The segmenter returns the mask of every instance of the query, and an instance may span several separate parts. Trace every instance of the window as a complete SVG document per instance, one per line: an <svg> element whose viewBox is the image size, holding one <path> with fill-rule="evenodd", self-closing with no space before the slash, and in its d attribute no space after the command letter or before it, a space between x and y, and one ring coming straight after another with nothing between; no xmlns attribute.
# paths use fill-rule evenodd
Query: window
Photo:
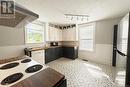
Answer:
<svg viewBox="0 0 130 87"><path fill-rule="evenodd" d="M44 28L44 23L38 22L35 22L27 24L27 26L25 26L26 30L26 43L40 43L44 42L44 30L45 26Z"/></svg>
<svg viewBox="0 0 130 87"><path fill-rule="evenodd" d="M89 24L81 25L79 28L79 50L82 50L93 51L94 47L94 31L95 25L96 24L93 23Z"/></svg>
<svg viewBox="0 0 130 87"><path fill-rule="evenodd" d="M120 42L121 46L121 51L125 53L127 53L127 49L128 37L128 31L129 27L128 29L129 24L128 26L128 20L124 20L122 24L122 31L120 32L121 34L121 44Z"/></svg>

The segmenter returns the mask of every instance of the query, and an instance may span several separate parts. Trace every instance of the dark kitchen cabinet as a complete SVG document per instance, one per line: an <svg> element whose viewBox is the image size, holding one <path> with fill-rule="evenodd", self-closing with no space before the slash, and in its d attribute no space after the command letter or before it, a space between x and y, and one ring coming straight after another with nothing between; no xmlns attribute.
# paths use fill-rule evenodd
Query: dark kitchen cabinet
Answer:
<svg viewBox="0 0 130 87"><path fill-rule="evenodd" d="M56 57L56 58L60 58L63 57L63 52L62 47L57 47L56 49L55 47Z"/></svg>
<svg viewBox="0 0 130 87"><path fill-rule="evenodd" d="M63 57L67 58L74 59L78 58L78 47L63 47Z"/></svg>
<svg viewBox="0 0 130 87"><path fill-rule="evenodd" d="M66 79L62 81L57 87L67 87L67 80Z"/></svg>
<svg viewBox="0 0 130 87"><path fill-rule="evenodd" d="M55 50L55 55L56 59L59 58L63 57L62 56L62 47L56 47Z"/></svg>
<svg viewBox="0 0 130 87"><path fill-rule="evenodd" d="M54 48L48 48L50 49L46 49L45 52L45 63L51 62L52 61L56 59L55 52L54 54L55 50Z"/></svg>
<svg viewBox="0 0 130 87"><path fill-rule="evenodd" d="M45 63L47 63L62 57L62 47L55 47L53 48L49 48L45 50Z"/></svg>
<svg viewBox="0 0 130 87"><path fill-rule="evenodd" d="M49 63L49 62L53 61L62 57L73 59L79 58L78 57L78 47L52 47L45 50L45 63Z"/></svg>

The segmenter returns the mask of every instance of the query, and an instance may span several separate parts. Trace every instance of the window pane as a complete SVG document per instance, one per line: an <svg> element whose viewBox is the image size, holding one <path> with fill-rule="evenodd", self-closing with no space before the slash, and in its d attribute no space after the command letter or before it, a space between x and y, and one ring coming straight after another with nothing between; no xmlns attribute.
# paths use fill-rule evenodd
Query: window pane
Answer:
<svg viewBox="0 0 130 87"><path fill-rule="evenodd" d="M124 39L123 38L121 46L119 47L121 47L121 51L124 53L127 53L127 49L126 51L127 47L127 41L128 40Z"/></svg>
<svg viewBox="0 0 130 87"><path fill-rule="evenodd" d="M93 45L94 31L94 24L88 24L90 25L81 26L79 29L79 37L80 43L79 48L80 50L84 50L93 51L93 47L94 43Z"/></svg>
<svg viewBox="0 0 130 87"><path fill-rule="evenodd" d="M93 51L93 40L80 40L80 46L79 44L80 48L79 46L80 50L88 50Z"/></svg>
<svg viewBox="0 0 130 87"><path fill-rule="evenodd" d="M27 34L26 32L27 36L26 34L27 38L26 36L27 40L27 43L42 43L44 40L44 26L37 24L29 23L26 27Z"/></svg>
<svg viewBox="0 0 130 87"><path fill-rule="evenodd" d="M80 30L80 39L92 39L93 37L93 27L91 26L87 26L89 27L84 27L80 28L79 32Z"/></svg>
<svg viewBox="0 0 130 87"><path fill-rule="evenodd" d="M124 21L123 23L123 27L122 31L123 29L122 34L122 38L127 38L128 36L128 21Z"/></svg>
<svg viewBox="0 0 130 87"><path fill-rule="evenodd" d="M39 24L29 23L29 25L28 23L26 27L30 29L41 30L43 30L43 26Z"/></svg>
<svg viewBox="0 0 130 87"><path fill-rule="evenodd" d="M39 43L43 41L43 34L40 32L36 32L32 30L28 30L27 35L27 42L30 43Z"/></svg>

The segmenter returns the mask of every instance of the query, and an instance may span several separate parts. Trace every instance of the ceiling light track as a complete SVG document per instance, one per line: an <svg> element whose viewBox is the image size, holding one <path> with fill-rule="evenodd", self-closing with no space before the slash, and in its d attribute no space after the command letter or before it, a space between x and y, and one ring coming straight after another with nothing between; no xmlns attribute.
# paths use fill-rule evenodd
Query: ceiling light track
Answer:
<svg viewBox="0 0 130 87"><path fill-rule="evenodd" d="M64 14L67 16L71 16L82 17L89 17L89 15L82 15L70 14Z"/></svg>
<svg viewBox="0 0 130 87"><path fill-rule="evenodd" d="M89 19L89 15L83 15L71 14L63 14L65 15L67 19L78 21L88 21Z"/></svg>

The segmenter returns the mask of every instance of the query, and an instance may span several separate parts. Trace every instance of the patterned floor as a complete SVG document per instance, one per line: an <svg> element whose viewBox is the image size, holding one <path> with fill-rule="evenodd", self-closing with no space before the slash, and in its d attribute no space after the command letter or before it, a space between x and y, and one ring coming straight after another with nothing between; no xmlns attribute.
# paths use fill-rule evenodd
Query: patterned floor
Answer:
<svg viewBox="0 0 130 87"><path fill-rule="evenodd" d="M123 69L115 68L110 66L99 64L94 63L90 62L87 62L80 59L73 60L65 58L61 58L59 59L54 61L47 64L47 65L63 74L64 74L67 80L67 87L124 87L125 79L124 81L125 77L125 70Z"/></svg>

